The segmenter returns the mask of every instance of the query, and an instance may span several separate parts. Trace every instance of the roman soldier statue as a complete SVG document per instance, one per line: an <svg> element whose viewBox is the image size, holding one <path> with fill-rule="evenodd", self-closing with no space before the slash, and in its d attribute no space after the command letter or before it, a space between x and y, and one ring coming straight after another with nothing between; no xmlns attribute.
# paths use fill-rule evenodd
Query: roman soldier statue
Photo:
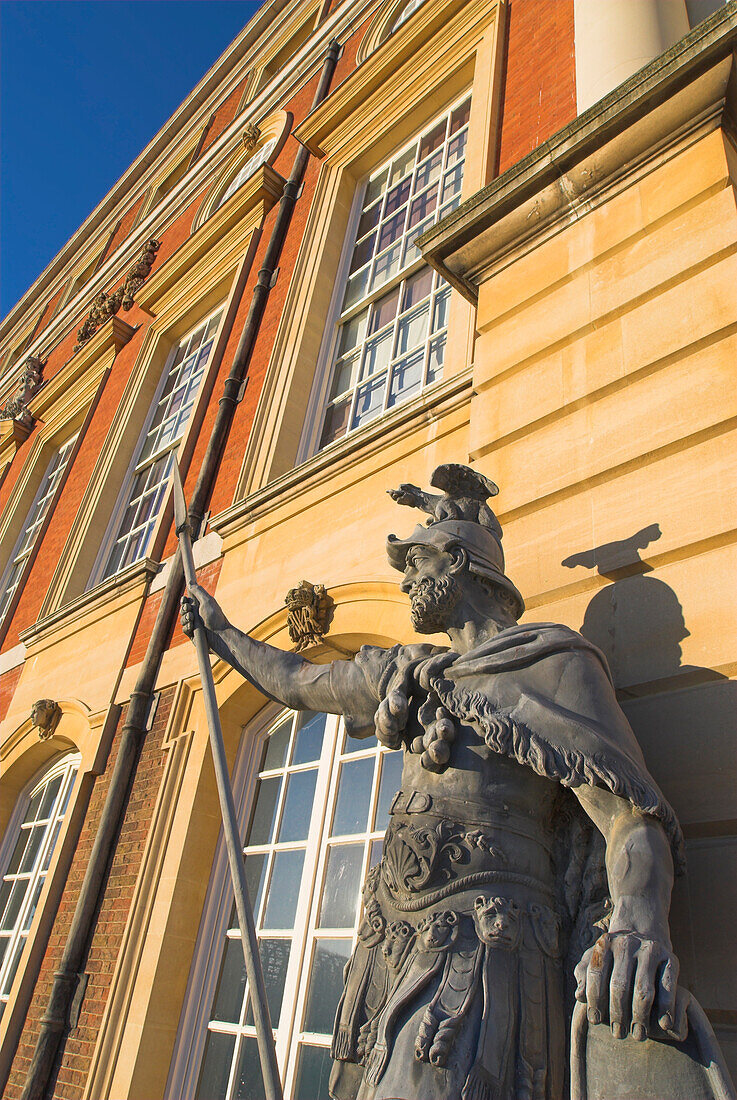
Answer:
<svg viewBox="0 0 737 1100"><path fill-rule="evenodd" d="M292 708L341 713L351 737L372 737L404 754L402 786L394 798L381 859L364 884L362 917L335 1022L331 1095L338 1100L540 1100L652 1097L733 1096L710 1026L679 983L668 923L673 876L683 865L683 840L675 814L649 773L634 735L617 703L604 655L577 632L556 623L517 623L524 611L523 597L505 573L501 527L487 500L498 492L494 483L466 466L447 464L434 471L434 495L408 484L390 493L395 501L430 514L405 540L389 535L387 553L411 602L411 621L418 634L447 633L450 648L421 644L362 648L353 659L318 665L254 640L229 623L216 602L198 586L183 600L182 627L191 635L197 614L207 629L210 647L266 695Z"/></svg>

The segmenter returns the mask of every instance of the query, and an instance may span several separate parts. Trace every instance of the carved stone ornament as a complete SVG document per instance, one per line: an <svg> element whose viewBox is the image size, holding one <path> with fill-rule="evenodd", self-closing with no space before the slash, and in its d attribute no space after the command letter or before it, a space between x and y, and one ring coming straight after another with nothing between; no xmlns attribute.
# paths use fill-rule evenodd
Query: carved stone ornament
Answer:
<svg viewBox="0 0 737 1100"><path fill-rule="evenodd" d="M261 138L261 131L257 125L253 123L249 123L246 127L242 135L242 143L247 152L251 152L258 144Z"/></svg>
<svg viewBox="0 0 737 1100"><path fill-rule="evenodd" d="M145 244L137 261L129 271L123 284L110 294L102 290L94 299L88 317L78 331L73 353L77 351L87 343L108 318L118 313L121 308L126 311L130 310L134 304L136 292L140 289L151 270L161 243L151 237Z"/></svg>
<svg viewBox="0 0 737 1100"><path fill-rule="evenodd" d="M304 579L300 584L287 593L285 601L288 611L287 623L291 639L297 652L312 646L319 645L327 631L330 607L330 601L324 585L314 585Z"/></svg>
<svg viewBox="0 0 737 1100"><path fill-rule="evenodd" d="M39 740L47 740L52 737L58 725L62 715L62 711L58 703L51 699L40 699L33 704L30 715L33 726L38 729Z"/></svg>
<svg viewBox="0 0 737 1100"><path fill-rule="evenodd" d="M17 389L14 396L6 402L4 406L0 407L0 420L15 420L29 427L33 424L33 419L27 409L27 404L43 384L43 371L45 362L30 356L26 361L19 379Z"/></svg>

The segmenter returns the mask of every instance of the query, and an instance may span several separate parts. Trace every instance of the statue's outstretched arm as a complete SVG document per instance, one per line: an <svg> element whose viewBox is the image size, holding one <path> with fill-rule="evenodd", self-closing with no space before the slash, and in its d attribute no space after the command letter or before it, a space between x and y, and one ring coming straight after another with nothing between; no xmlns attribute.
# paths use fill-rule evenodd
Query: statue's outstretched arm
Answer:
<svg viewBox="0 0 737 1100"><path fill-rule="evenodd" d="M198 614L206 629L210 649L238 671L262 693L290 708L349 714L357 692L367 690L361 673L351 661L334 662L326 665L313 664L297 654L280 650L252 638L235 627L229 622L216 600L199 586L193 586L190 593L182 599L181 618L183 631L191 638ZM340 664L340 677L332 674L333 664Z"/></svg>
<svg viewBox="0 0 737 1100"><path fill-rule="evenodd" d="M630 1034L641 1041L652 1031L653 1021L674 1039L686 1038L685 1003L676 997L679 963L672 950L668 922L673 876L673 866L669 841L658 819L635 810L628 801L605 789L583 785L574 790L582 806L605 837L607 871L613 908L608 929L584 955L576 970L578 1000L586 1003L590 1023L609 1022L615 1038Z"/></svg>

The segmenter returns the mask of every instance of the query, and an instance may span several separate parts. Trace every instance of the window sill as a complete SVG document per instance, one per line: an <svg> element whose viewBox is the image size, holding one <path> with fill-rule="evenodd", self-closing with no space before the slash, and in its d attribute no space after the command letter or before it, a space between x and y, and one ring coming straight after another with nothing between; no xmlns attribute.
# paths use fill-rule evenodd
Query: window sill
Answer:
<svg viewBox="0 0 737 1100"><path fill-rule="evenodd" d="M148 558L144 558L71 600L58 609L38 620L32 627L20 632L20 640L26 647L28 656L34 655L74 633L79 633L92 624L142 598L148 590L151 578L161 569L160 564Z"/></svg>
<svg viewBox="0 0 737 1100"><path fill-rule="evenodd" d="M387 446L412 434L424 422L431 422L470 402L472 394L472 364L462 372L432 385L422 393L397 409L380 417L315 454L269 484L236 503L210 520L209 527L224 538L231 538L266 511L299 496L308 489L333 480L336 468L357 463L385 450Z"/></svg>

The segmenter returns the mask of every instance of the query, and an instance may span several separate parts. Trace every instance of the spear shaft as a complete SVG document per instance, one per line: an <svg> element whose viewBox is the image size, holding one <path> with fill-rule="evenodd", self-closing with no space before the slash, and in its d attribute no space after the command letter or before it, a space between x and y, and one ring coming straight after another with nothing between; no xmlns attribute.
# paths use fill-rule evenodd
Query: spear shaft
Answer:
<svg viewBox="0 0 737 1100"><path fill-rule="evenodd" d="M272 1028L252 909L248 893L244 859L218 710L205 627L197 616L193 638L197 656L223 822L226 846L234 891L246 971L249 987L265 1090L267 1100L283 1100ZM173 469L175 521L181 552L185 580L188 590L196 583L196 577L190 528L178 464L175 459Z"/></svg>

